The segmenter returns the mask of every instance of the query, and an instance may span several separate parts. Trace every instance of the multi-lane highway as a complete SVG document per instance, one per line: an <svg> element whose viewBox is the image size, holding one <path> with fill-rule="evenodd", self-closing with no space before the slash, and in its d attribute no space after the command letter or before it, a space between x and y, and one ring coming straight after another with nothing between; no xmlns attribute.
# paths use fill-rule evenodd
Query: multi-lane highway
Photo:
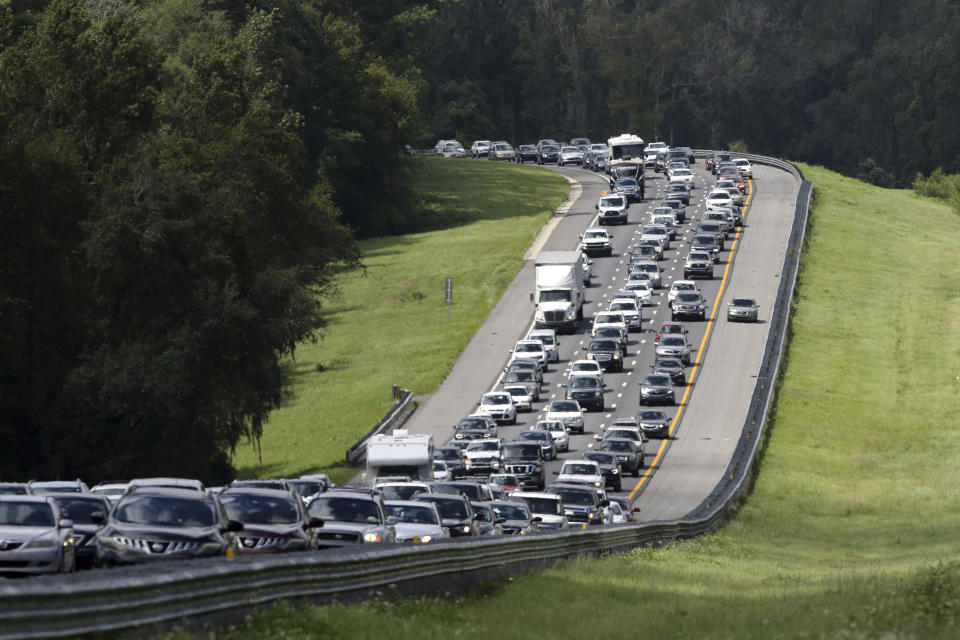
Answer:
<svg viewBox="0 0 960 640"><path fill-rule="evenodd" d="M706 321L686 321L690 341L699 351L687 374L688 386L676 389L678 406L665 408L674 419L670 439L647 442L647 468L638 480L625 475L622 492L642 508L641 521L680 518L698 505L720 480L741 431L766 340L770 307L775 297L793 215L799 183L785 171L757 165L749 190L742 230L729 238L713 280L698 281L711 310ZM515 341L524 337L532 324L533 259L529 259L462 355L439 390L424 402L405 427L411 432L432 434L437 442L446 442L452 435L452 425L474 410L483 392L495 387ZM574 458L597 444L594 437L617 416L632 416L638 409L639 383L654 359L653 333L661 321L671 320L665 297L671 281L683 278L683 262L697 217L705 211L703 200L715 178L700 164L696 164L697 184L687 208L687 220L661 262L664 286L653 296L654 304L644 308L643 331L633 332L623 373L607 373L606 411L586 413L586 434L571 437L571 451L547 466L548 483L564 458ZM614 256L594 258L593 276L584 311L585 321L577 334L560 336L560 360L545 373L541 399L532 413L519 413L519 425L501 427L500 435L506 442L537 421L549 399L562 398L569 363L583 357L589 338L589 317L608 306L611 294L619 289L627 276L626 253L639 239L639 226L648 221L648 213L659 201L666 181L663 175L647 171L646 201L629 206L629 225L609 227L614 240ZM576 181L567 211L554 219L527 256L534 259L540 250L569 250L578 247L578 235L594 221L594 205L608 185L606 176L575 168L553 169ZM755 297L761 304L759 324L732 324L726 322L725 305L733 295Z"/></svg>

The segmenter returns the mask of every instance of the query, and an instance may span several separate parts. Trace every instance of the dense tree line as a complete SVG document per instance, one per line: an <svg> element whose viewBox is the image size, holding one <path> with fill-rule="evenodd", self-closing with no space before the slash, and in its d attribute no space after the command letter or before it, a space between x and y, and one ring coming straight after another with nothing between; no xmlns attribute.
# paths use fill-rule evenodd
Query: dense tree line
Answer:
<svg viewBox="0 0 960 640"><path fill-rule="evenodd" d="M939 166L948 172L960 172L960 6L948 0L906 0L898 3L857 0L736 0L720 3L696 0L564 0L464 0L443 5L423 49L425 77L429 87L422 108L427 117L422 143L436 137L503 138L519 143L547 136L565 140L582 134L599 139L625 131L674 144L716 149L740 141L751 151L817 163L882 184L908 186L918 172L928 174Z"/></svg>
<svg viewBox="0 0 960 640"><path fill-rule="evenodd" d="M285 382L279 360L323 326L322 302L334 292L336 270L359 262L352 226L367 234L402 226L407 207L398 153L415 119L420 78L410 61L385 56L400 50L424 18L401 3L373 3L381 13L371 17L334 2L248 2L180 0L35 0L0 4L0 306L0 474L5 478L84 476L91 479L156 474L223 480L230 476L229 451L242 437L258 437L268 412L279 403ZM366 33L374 21L398 24L394 33Z"/></svg>

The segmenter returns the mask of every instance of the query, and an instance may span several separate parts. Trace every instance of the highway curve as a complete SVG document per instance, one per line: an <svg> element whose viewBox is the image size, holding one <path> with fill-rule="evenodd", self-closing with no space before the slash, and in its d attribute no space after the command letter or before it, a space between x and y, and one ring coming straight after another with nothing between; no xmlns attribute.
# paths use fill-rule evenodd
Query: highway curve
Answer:
<svg viewBox="0 0 960 640"><path fill-rule="evenodd" d="M787 171L756 164L741 232L728 239L712 281L698 281L711 310L706 322L687 321L690 342L701 349L693 366L687 370L688 388L676 388L678 406L664 408L675 419L670 440L650 440L647 444L647 468L640 478L623 477L623 490L641 510L641 521L680 519L703 501L721 478L741 432L767 338L769 313L776 295L800 182ZM575 250L579 234L594 220L594 205L607 185L606 176L575 168L553 169L576 181L564 213L553 218L528 254L525 264L459 358L441 387L417 410L405 427L412 433L431 433L438 444L450 440L454 423L475 409L482 393L496 386L515 342L525 336L532 323L533 260L540 250ZM572 458L595 445L594 435L618 416L631 416L638 410L639 382L653 361L653 332L661 321L671 320L665 294L672 280L683 278L682 265L697 217L704 212L703 200L715 178L700 163L693 166L698 179L681 233L661 261L664 286L654 297L654 306L645 307L642 332L633 331L624 373L607 374L606 411L586 413L586 434L571 438L571 451L560 458ZM662 175L647 171L646 201L629 206L629 225L609 227L614 238L614 256L594 258L593 277L583 315L588 319L608 304L610 294L619 289L626 276L625 252L636 242L639 227L659 200L666 181ZM577 334L560 336L560 363L553 363L544 377L544 390L532 413L520 413L518 426L500 427L500 437L507 441L537 420L549 399L562 396L568 363L583 356L589 336L589 322L585 322ZM726 304L732 295L755 297L761 306L759 324L734 324L726 322ZM547 483L561 462L547 463Z"/></svg>

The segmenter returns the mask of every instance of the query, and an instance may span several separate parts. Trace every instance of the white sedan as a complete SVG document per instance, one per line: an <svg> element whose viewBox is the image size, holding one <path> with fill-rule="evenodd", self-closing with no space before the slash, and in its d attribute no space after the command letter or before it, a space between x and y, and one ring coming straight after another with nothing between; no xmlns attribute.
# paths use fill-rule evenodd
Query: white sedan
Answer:
<svg viewBox="0 0 960 640"><path fill-rule="evenodd" d="M624 290L633 292L637 297L641 305L646 306L652 305L653 286L648 280L628 283L624 286Z"/></svg>
<svg viewBox="0 0 960 640"><path fill-rule="evenodd" d="M580 434L584 434L584 425L583 410L577 401L573 400L556 400L549 404L546 409L545 421L558 420L562 422L570 433L576 432Z"/></svg>
<svg viewBox="0 0 960 640"><path fill-rule="evenodd" d="M591 375L597 378L603 386L604 374L603 369L597 361L584 359L574 361L568 373L568 377Z"/></svg>
<svg viewBox="0 0 960 640"><path fill-rule="evenodd" d="M734 158L732 161L737 167L742 177L752 178L752 166L747 158Z"/></svg>
<svg viewBox="0 0 960 640"><path fill-rule="evenodd" d="M611 326L619 328L626 332L628 331L627 322L623 313L606 311L597 313L594 318L591 335L595 335L597 329L606 326Z"/></svg>
<svg viewBox="0 0 960 640"><path fill-rule="evenodd" d="M680 179L687 183L691 189L695 188L695 174L689 169L675 169L670 175L670 181Z"/></svg>
<svg viewBox="0 0 960 640"><path fill-rule="evenodd" d="M641 328L642 318L641 309L634 296L633 300L624 298L614 299L610 304L608 310L614 312L619 312L623 315L629 330L634 330L639 331Z"/></svg>
<svg viewBox="0 0 960 640"><path fill-rule="evenodd" d="M562 466L557 478L557 482L562 483L569 483L585 485L601 488L605 486L605 480L597 462L588 460L567 460Z"/></svg>

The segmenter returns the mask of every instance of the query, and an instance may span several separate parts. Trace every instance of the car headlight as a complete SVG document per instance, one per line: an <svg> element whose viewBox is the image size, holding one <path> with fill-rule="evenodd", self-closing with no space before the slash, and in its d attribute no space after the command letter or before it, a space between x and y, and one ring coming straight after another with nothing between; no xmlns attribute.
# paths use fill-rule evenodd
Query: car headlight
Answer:
<svg viewBox="0 0 960 640"><path fill-rule="evenodd" d="M568 320L572 320L576 318L576 313L573 311L569 312L568 311L567 318Z"/></svg>
<svg viewBox="0 0 960 640"><path fill-rule="evenodd" d="M588 514L588 519L594 519L595 515L595 514L591 512L591 513Z"/></svg>
<svg viewBox="0 0 960 640"><path fill-rule="evenodd" d="M602 486L602 483L598 481L596 482L595 483L595 487L599 487L598 488Z"/></svg>
<svg viewBox="0 0 960 640"><path fill-rule="evenodd" d="M379 533L373 532L369 532L363 535L363 539L365 543L379 543L383 541L382 537Z"/></svg>
<svg viewBox="0 0 960 640"><path fill-rule="evenodd" d="M587 353L587 359L594 359L594 354L592 353Z"/></svg>
<svg viewBox="0 0 960 640"><path fill-rule="evenodd" d="M596 391L598 392L594 392L594 396L597 397L602 397L602 392Z"/></svg>
<svg viewBox="0 0 960 640"><path fill-rule="evenodd" d="M542 320L544 319L544 315L543 311L538 310L536 313L536 319L538 320Z"/></svg>
<svg viewBox="0 0 960 640"><path fill-rule="evenodd" d="M472 530L471 529L469 525L465 525L460 528L462 532L467 533L468 533Z"/></svg>
<svg viewBox="0 0 960 640"><path fill-rule="evenodd" d="M422 544L427 544L431 542L433 538L429 535L425 535L419 538L419 543Z"/></svg>
<svg viewBox="0 0 960 640"><path fill-rule="evenodd" d="M619 471L618 467L611 470L611 475L618 475Z"/></svg>
<svg viewBox="0 0 960 640"><path fill-rule="evenodd" d="M613 358L616 359L620 359L620 355L618 353L614 353L616 354L613 354Z"/></svg>
<svg viewBox="0 0 960 640"><path fill-rule="evenodd" d="M100 536L98 539L101 546L114 551L122 551L126 549L126 546L114 536Z"/></svg>

